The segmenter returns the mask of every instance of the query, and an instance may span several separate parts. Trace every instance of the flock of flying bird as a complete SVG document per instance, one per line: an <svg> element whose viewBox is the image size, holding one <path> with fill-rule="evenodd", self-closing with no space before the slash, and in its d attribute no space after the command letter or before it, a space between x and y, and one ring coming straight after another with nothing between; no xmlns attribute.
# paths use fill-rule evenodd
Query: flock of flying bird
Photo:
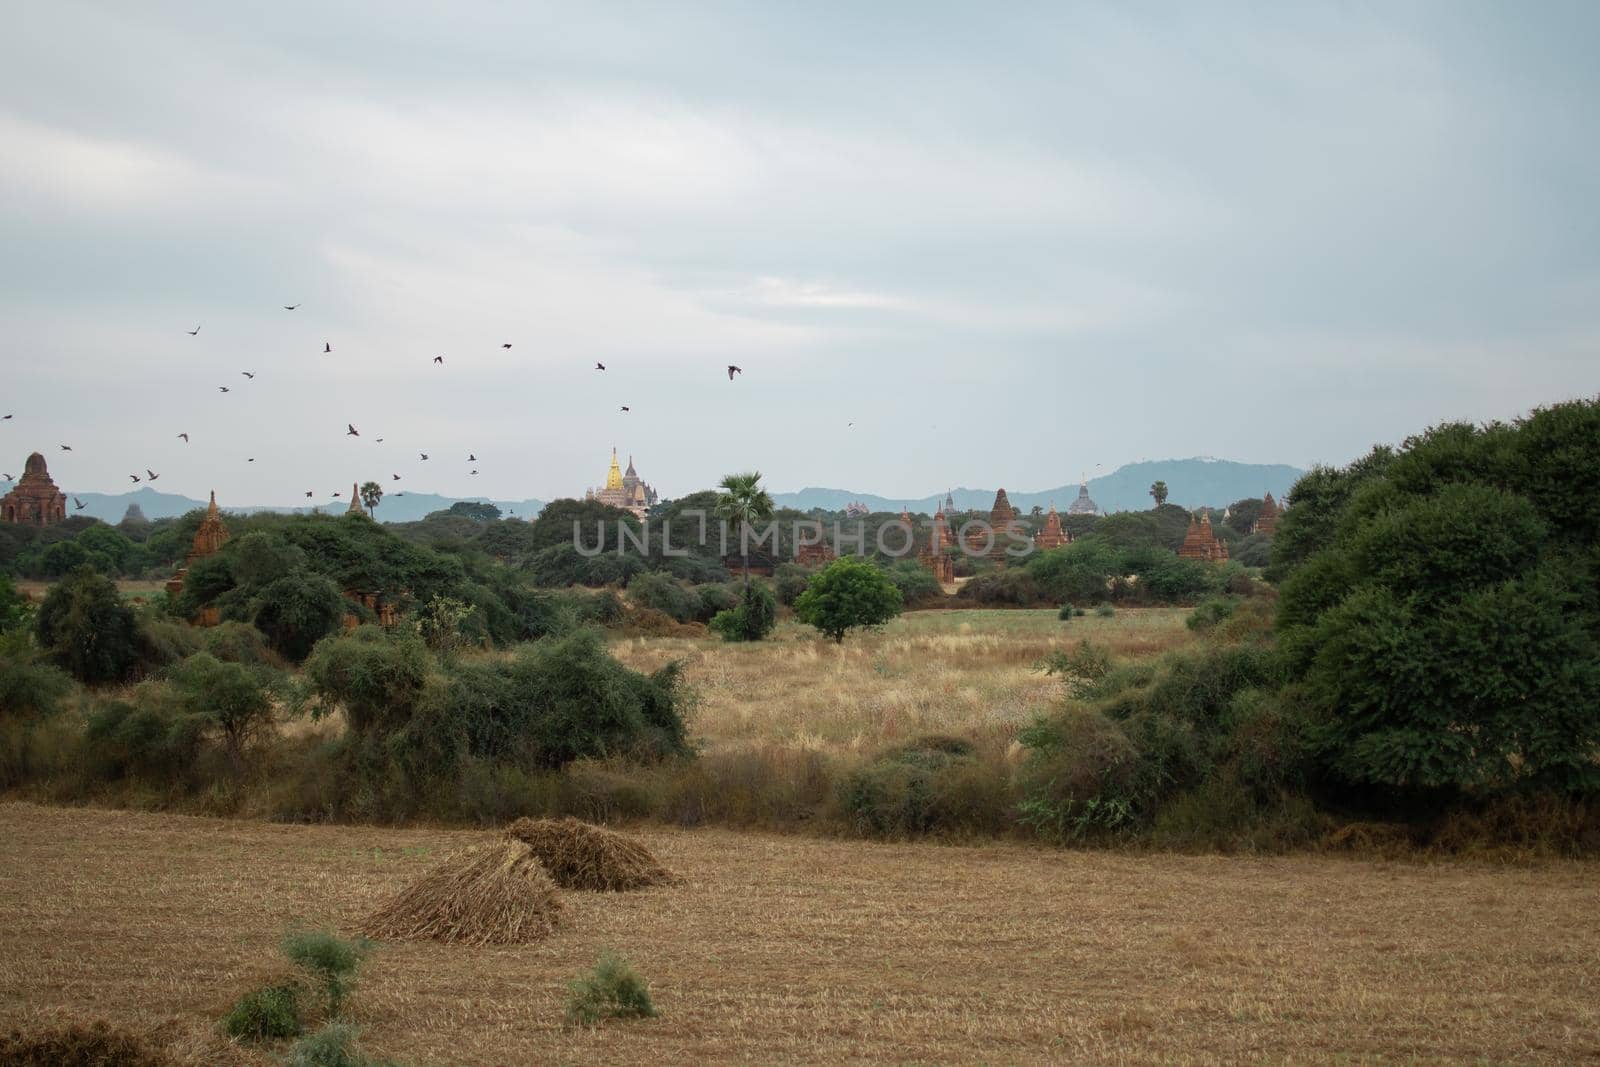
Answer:
<svg viewBox="0 0 1600 1067"><path fill-rule="evenodd" d="M137 474L129 474L130 481L136 485L142 481L153 482L160 477L159 473L145 467L145 478L141 479ZM726 369L728 380L732 381L736 375L744 373L738 365L729 364ZM357 437L361 436L357 428L348 422L345 436ZM76 497L72 497L76 511L84 510L87 505ZM183 331L193 338L200 334L202 327L198 325L192 330ZM284 310L292 312L300 308L301 303L282 305ZM436 365L443 365L445 361L443 355L435 355L431 362ZM185 443L189 444L190 436L186 431L175 435ZM594 370L604 372L608 369L603 362L596 361ZM246 380L253 380L257 375L251 371L241 371ZM332 354L331 342L324 341L324 354ZM218 385L219 393L226 394L231 392L230 386ZM427 461L430 457L428 453L419 451L420 461ZM72 452L72 446L63 444L58 447L64 452ZM514 344L507 342L500 345L503 350L511 350ZM629 405L620 405L620 412L627 413L632 410ZM477 463L477 458L474 453L469 453L468 463ZM8 483L14 481L12 474L3 474L4 481ZM391 473L392 481L401 481L401 476L397 473ZM304 494L307 499L313 497L315 491L307 490ZM5 414L0 420L9 420L13 418L13 414ZM333 491L331 497L341 497L341 491ZM475 468L469 472L475 476L480 472ZM249 457L246 462L255 463L254 457ZM383 443L382 437L373 439L378 443ZM401 492L395 495L402 498L405 494Z"/></svg>

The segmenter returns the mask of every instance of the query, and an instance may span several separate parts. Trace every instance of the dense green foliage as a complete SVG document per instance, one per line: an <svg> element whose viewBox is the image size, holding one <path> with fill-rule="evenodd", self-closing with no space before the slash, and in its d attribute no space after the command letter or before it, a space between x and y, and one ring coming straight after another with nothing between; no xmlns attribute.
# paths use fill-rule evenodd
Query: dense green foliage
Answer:
<svg viewBox="0 0 1600 1067"><path fill-rule="evenodd" d="M1315 469L1296 484L1274 540L1273 571L1284 578L1278 630L1296 694L1312 719L1314 743L1332 777L1352 785L1407 790L1593 789L1600 780L1600 602L1596 592L1600 514L1600 406L1585 401L1543 409L1512 425L1444 425L1407 440L1399 450L1379 449L1344 470Z"/></svg>
<svg viewBox="0 0 1600 1067"><path fill-rule="evenodd" d="M37 613L36 630L39 644L53 661L85 684L103 684L127 680L140 660L139 636L134 613L122 600L113 582L88 567L80 567L52 587Z"/></svg>
<svg viewBox="0 0 1600 1067"><path fill-rule="evenodd" d="M735 606L718 612L711 620L710 628L729 641L761 641L771 633L777 623L777 600L765 583L753 582L747 585Z"/></svg>
<svg viewBox="0 0 1600 1067"><path fill-rule="evenodd" d="M1057 549L1033 553L1024 564L973 578L963 586L959 596L978 604L1036 607L1062 603L1091 604L1109 601L1133 604L1190 603L1220 590L1232 569L1179 558L1174 552L1158 544L1144 543L1139 537L1123 547L1096 533Z"/></svg>
<svg viewBox="0 0 1600 1067"><path fill-rule="evenodd" d="M839 643L851 629L876 627L899 615L903 606L900 591L879 567L854 557L843 557L834 561L811 578L807 588L794 603L795 617Z"/></svg>

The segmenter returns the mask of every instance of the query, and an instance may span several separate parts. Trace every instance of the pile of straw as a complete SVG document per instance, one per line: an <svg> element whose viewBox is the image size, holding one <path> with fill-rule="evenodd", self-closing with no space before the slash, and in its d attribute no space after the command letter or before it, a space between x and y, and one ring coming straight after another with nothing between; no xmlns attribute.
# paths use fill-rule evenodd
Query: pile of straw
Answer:
<svg viewBox="0 0 1600 1067"><path fill-rule="evenodd" d="M561 907L553 883L528 845L508 839L473 849L444 861L373 914L364 925L362 933L380 940L431 940L472 945L525 944L544 939L555 927Z"/></svg>
<svg viewBox="0 0 1600 1067"><path fill-rule="evenodd" d="M558 820L537 820L522 818L511 824L506 831L508 837L529 847L559 886L568 889L619 891L672 884L677 880L642 844L610 831L570 818Z"/></svg>

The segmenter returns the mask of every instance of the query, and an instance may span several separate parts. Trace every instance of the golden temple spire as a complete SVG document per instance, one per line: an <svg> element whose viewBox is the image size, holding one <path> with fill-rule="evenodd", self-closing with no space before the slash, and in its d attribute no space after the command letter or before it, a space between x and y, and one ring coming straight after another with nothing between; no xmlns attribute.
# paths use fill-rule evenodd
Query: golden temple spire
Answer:
<svg viewBox="0 0 1600 1067"><path fill-rule="evenodd" d="M617 457L617 453L614 446L606 483L606 490L619 490L623 488L623 480Z"/></svg>

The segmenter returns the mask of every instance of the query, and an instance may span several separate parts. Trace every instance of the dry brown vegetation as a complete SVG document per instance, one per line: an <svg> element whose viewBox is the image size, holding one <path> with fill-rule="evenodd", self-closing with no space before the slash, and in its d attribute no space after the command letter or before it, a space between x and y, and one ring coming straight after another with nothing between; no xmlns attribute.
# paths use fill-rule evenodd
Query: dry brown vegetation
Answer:
<svg viewBox="0 0 1600 1067"><path fill-rule="evenodd" d="M506 831L509 837L527 846L561 888L600 891L626 891L671 884L675 878L656 859L644 845L621 834L574 819L537 819L521 818L511 824Z"/></svg>
<svg viewBox="0 0 1600 1067"><path fill-rule="evenodd" d="M415 1064L781 1062L1571 1062L1600 1055L1600 1007L1593 960L1600 957L1600 882L1591 863L1527 867L1373 862L1330 857L1228 858L1055 851L1008 844L972 848L872 843L656 828L631 830L684 882L631 894L563 893L564 922L537 945L485 948L429 943L383 945L366 963L350 1008L369 1050ZM158 1029L189 1064L270 1064L268 1055L232 1047L216 1033L217 1006L271 958L286 927L316 923L350 933L373 907L440 860L494 835L425 829L277 825L7 803L0 817L0 1029L80 1016L101 1017L140 1033ZM661 1017L587 1029L562 1023L565 981L589 967L603 948L623 952L649 980Z"/></svg>
<svg viewBox="0 0 1600 1067"><path fill-rule="evenodd" d="M481 945L529 944L547 937L558 924L561 907L554 882L527 844L510 838L471 848L436 865L389 900L362 924L362 932L372 938L409 941L432 940L448 944Z"/></svg>
<svg viewBox="0 0 1600 1067"><path fill-rule="evenodd" d="M714 749L757 743L829 751L870 751L930 734L1011 732L1060 696L1060 683L1035 670L1035 665L1053 651L1086 639L1120 659L1144 658L1193 641L1185 625L1188 609L1129 609L1107 618L1088 615L1063 624L1052 610L965 610L913 612L899 618L877 633L854 635L841 645L818 639L811 628L787 621L765 643L725 644L717 638L629 638L612 643L612 652L631 668L651 671L676 658L686 662L685 679L699 697L690 724L694 737Z"/></svg>

